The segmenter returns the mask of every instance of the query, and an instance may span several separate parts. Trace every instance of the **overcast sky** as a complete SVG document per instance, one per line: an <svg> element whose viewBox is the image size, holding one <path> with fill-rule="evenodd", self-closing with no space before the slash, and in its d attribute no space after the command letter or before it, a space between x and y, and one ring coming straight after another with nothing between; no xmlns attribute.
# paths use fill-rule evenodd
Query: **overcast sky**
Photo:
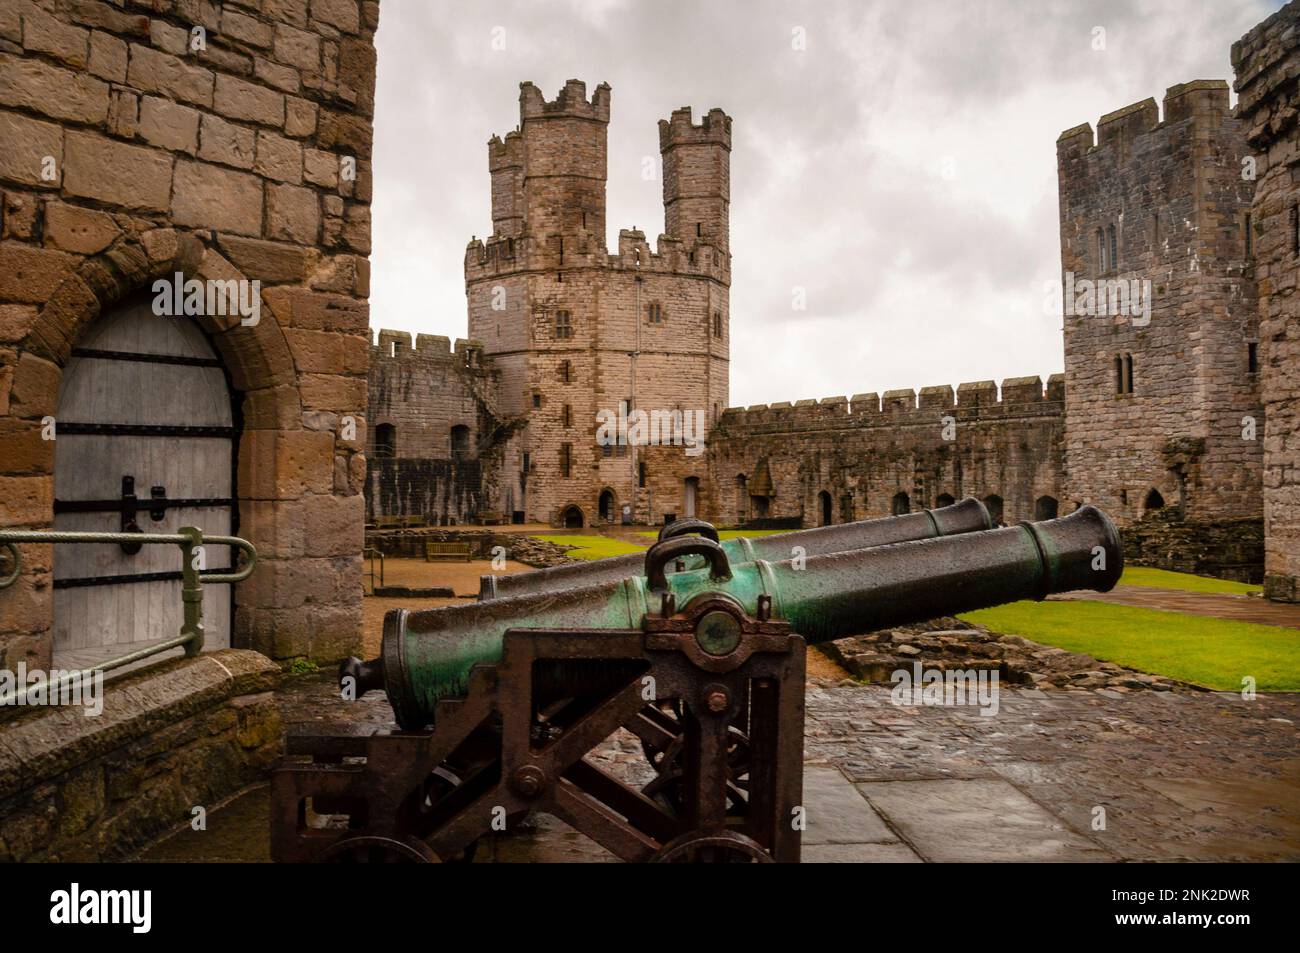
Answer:
<svg viewBox="0 0 1300 953"><path fill-rule="evenodd" d="M936 0L688 0L383 0L379 30L371 305L371 326L464 337L467 329L462 263L468 239L492 231L485 141L518 125L518 84L531 79L551 100L569 77L612 86L608 182L608 245L616 249L618 228L639 226L652 242L663 229L662 184L642 178L642 157L658 155L657 120L688 104L698 118L717 105L732 117L731 405L743 405L1056 372L1063 369L1060 317L1047 311L1048 283L1059 277L1055 140L1061 131L1150 96L1161 102L1166 87L1195 78L1231 79L1230 44L1282 4L1276 0L1118 0L1111 2ZM792 309L792 288L806 288L806 311Z"/></svg>

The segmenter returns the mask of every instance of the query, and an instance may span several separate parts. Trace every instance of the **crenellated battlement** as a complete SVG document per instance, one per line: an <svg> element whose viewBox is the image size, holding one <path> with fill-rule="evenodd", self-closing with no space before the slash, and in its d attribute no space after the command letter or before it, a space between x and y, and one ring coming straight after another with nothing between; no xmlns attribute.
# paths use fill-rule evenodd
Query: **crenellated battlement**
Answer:
<svg viewBox="0 0 1300 953"><path fill-rule="evenodd" d="M993 381L962 383L955 389L949 385L926 386L919 391L908 389L827 398L727 408L719 418L718 429L725 434L743 430L762 431L800 431L880 425L890 427L912 425L934 426L943 415L952 415L959 424L1029 416L1058 415L1062 412L1065 393L1064 375L1052 374L1045 387L1040 376L1009 378L1002 382L1000 398L998 385Z"/></svg>
<svg viewBox="0 0 1300 953"><path fill-rule="evenodd" d="M521 120L569 117L608 123L610 114L610 98L611 88L608 83L602 82L596 88L590 100L587 99L585 82L577 79L568 79L554 100L547 101L538 87L530 81L520 83L520 110Z"/></svg>
<svg viewBox="0 0 1300 953"><path fill-rule="evenodd" d="M1111 148L1122 153L1132 148L1142 137L1161 132L1185 120L1219 122L1231 116L1227 82L1223 80L1195 80L1169 87L1164 96L1162 110L1151 97L1103 115L1099 120L1095 137L1091 123L1084 123L1063 131L1057 141L1058 155L1076 157Z"/></svg>
<svg viewBox="0 0 1300 953"><path fill-rule="evenodd" d="M503 169L522 166L524 159L524 143L522 133L518 130L511 130L503 139L495 134L488 140L489 162L489 168L491 172L497 172Z"/></svg>
<svg viewBox="0 0 1300 953"><path fill-rule="evenodd" d="M484 364L483 347L479 342L457 338L453 344L450 338L442 335L416 334L413 345L411 332L380 329L370 348L372 362L446 362L475 367Z"/></svg>
<svg viewBox="0 0 1300 953"><path fill-rule="evenodd" d="M682 107L673 111L669 120L658 120L661 153L677 145L690 144L718 144L730 151L732 139L732 120L721 108L713 107L698 124L693 124L691 107Z"/></svg>

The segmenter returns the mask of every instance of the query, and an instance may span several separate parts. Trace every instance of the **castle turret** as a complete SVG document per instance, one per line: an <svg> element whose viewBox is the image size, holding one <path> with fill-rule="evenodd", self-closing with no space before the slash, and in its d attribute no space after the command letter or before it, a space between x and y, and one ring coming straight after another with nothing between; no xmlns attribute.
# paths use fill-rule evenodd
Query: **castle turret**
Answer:
<svg viewBox="0 0 1300 953"><path fill-rule="evenodd" d="M503 139L494 135L488 143L493 229L494 237L517 238L523 233L524 215L523 184L524 180L524 152L522 135L517 131L512 131Z"/></svg>
<svg viewBox="0 0 1300 953"><path fill-rule="evenodd" d="M602 82L588 101L584 82L569 79L554 101L547 102L539 89L529 81L520 85L520 107L523 169L522 178L524 228L532 237L543 267L560 268L566 264L565 255L588 251L588 244L603 249L606 213L607 143L610 102L610 86ZM494 170L494 221L496 216Z"/></svg>
<svg viewBox="0 0 1300 953"><path fill-rule="evenodd" d="M719 108L711 109L699 126L692 123L692 109L685 107L673 111L670 120L659 120L660 147L663 160L663 186L666 234L691 248L697 243L711 244L725 257L729 254L729 234L731 119Z"/></svg>

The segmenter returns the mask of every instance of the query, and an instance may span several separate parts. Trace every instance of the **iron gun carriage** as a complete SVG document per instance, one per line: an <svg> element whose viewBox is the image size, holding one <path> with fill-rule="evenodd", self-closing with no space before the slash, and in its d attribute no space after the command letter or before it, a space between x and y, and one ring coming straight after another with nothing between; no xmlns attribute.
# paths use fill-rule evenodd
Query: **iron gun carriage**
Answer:
<svg viewBox="0 0 1300 953"><path fill-rule="evenodd" d="M272 847L275 859L448 860L463 857L482 835L540 811L556 816L625 860L797 861L799 856L806 645L890 626L1076 589L1110 590L1122 571L1122 550L1116 528L1102 512L1088 505L1062 519L775 561L732 562L723 546L708 536L674 536L657 542L644 556L644 575L421 611L394 610L386 616L381 658L344 663L340 679L359 694L385 689L400 729L291 741L290 752L312 761L288 761L274 774ZM586 756L621 729L639 738L654 779L639 784L614 774ZM333 827L313 824L307 809L339 820ZM697 558L707 564L668 573L677 560Z"/></svg>

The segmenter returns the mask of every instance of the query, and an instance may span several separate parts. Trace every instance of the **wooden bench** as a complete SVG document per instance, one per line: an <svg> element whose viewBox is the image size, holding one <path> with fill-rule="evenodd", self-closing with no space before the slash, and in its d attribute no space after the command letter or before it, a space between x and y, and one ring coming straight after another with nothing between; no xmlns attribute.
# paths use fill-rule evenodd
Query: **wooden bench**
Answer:
<svg viewBox="0 0 1300 953"><path fill-rule="evenodd" d="M489 511L480 514L480 521L482 525L501 525L507 521L504 513L493 511Z"/></svg>
<svg viewBox="0 0 1300 953"><path fill-rule="evenodd" d="M391 516L381 515L375 517L374 524L377 530L385 530L397 528L401 526L402 517L398 516Z"/></svg>
<svg viewBox="0 0 1300 953"><path fill-rule="evenodd" d="M470 561L472 557L472 549L470 543L464 542L446 542L426 541L425 546L425 562L439 560L457 560Z"/></svg>

